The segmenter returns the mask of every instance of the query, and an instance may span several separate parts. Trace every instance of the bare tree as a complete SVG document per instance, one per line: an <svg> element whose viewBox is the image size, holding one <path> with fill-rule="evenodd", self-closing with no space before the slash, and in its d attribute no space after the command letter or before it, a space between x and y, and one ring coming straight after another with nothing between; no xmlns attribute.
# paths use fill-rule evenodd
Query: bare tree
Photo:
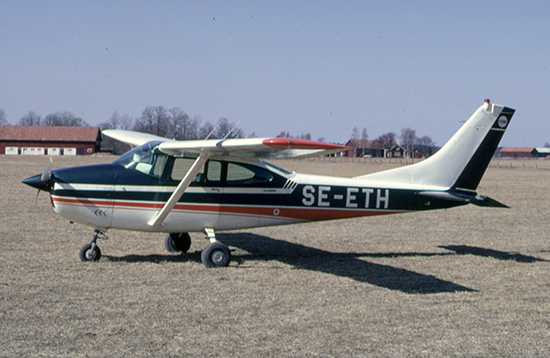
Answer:
<svg viewBox="0 0 550 358"><path fill-rule="evenodd" d="M365 149L368 139L368 133L366 129L367 128L363 128L361 135L361 140L363 141L362 150L362 156L365 156Z"/></svg>
<svg viewBox="0 0 550 358"><path fill-rule="evenodd" d="M355 126L352 131L351 138L353 140L358 140L360 138L359 129L357 126Z"/></svg>
<svg viewBox="0 0 550 358"><path fill-rule="evenodd" d="M368 140L369 137L366 128L363 128L361 135L361 140L365 140L364 141Z"/></svg>
<svg viewBox="0 0 550 358"><path fill-rule="evenodd" d="M359 129L356 125L352 130L350 142L354 159L357 155L357 149L358 145L357 141L359 140Z"/></svg>
<svg viewBox="0 0 550 358"><path fill-rule="evenodd" d="M29 113L25 115L19 120L18 125L23 126L39 126L42 124L42 120L41 116L37 114L33 111L29 111Z"/></svg>
<svg viewBox="0 0 550 358"><path fill-rule="evenodd" d="M214 130L215 127L211 122L207 121L206 120L205 124L198 129L199 139L204 139L208 137L210 135L209 139L213 138L213 134L211 134Z"/></svg>
<svg viewBox="0 0 550 358"><path fill-rule="evenodd" d="M410 128L402 128L400 138L401 142L401 146L405 148L406 150L406 155L410 157L412 157L412 151L414 150L414 146L417 140L416 134L416 130L414 130Z"/></svg>
<svg viewBox="0 0 550 358"><path fill-rule="evenodd" d="M374 148L378 151L378 156L381 156L385 150L392 148L395 144L396 133L392 132L388 132L381 135L376 139L375 140L373 144Z"/></svg>
<svg viewBox="0 0 550 358"><path fill-rule="evenodd" d="M430 136L424 136L420 138L418 138L417 142L418 146L421 151L423 156L427 158L427 157L431 156L434 152L435 143Z"/></svg>
<svg viewBox="0 0 550 358"><path fill-rule="evenodd" d="M302 133L296 136L291 134L291 133L286 131L282 131L275 137L278 138L293 138L307 140L311 140L312 138L311 134L309 133Z"/></svg>
<svg viewBox="0 0 550 358"><path fill-rule="evenodd" d="M168 114L170 122L172 137L179 140L191 139L195 139L193 134L192 125L192 121L188 115L184 111L177 107L174 107L168 111Z"/></svg>
<svg viewBox="0 0 550 358"><path fill-rule="evenodd" d="M127 130L132 129L133 125L131 117L127 114L120 115L117 111L113 112L113 113L108 121L100 123L99 126L101 130L108 129L116 129Z"/></svg>
<svg viewBox="0 0 550 358"><path fill-rule="evenodd" d="M66 111L64 112L57 112L49 114L43 119L42 125L47 126L88 126L90 125L81 118L77 117L71 112Z"/></svg>
<svg viewBox="0 0 550 358"><path fill-rule="evenodd" d="M276 134L276 138L292 138L292 137L290 133L285 131L281 131L277 136Z"/></svg>
<svg viewBox="0 0 550 358"><path fill-rule="evenodd" d="M142 132L149 133L156 135L165 137L169 136L173 137L170 132L170 121L167 110L162 106L157 106L155 107L147 107L142 113L141 117L135 122L134 126L134 130Z"/></svg>
<svg viewBox="0 0 550 358"><path fill-rule="evenodd" d="M230 122L227 118L221 118L216 129L213 134L211 138L244 138L244 133L242 129L238 128L234 122Z"/></svg>
<svg viewBox="0 0 550 358"><path fill-rule="evenodd" d="M111 116L109 120L105 122L100 123L99 126L101 130L110 129L118 129L127 130L133 127L132 120L128 114L119 115L118 112L115 111ZM126 144L114 139L104 135L101 145L103 149L111 150L115 154L121 154L127 151L132 147Z"/></svg>
<svg viewBox="0 0 550 358"><path fill-rule="evenodd" d="M9 125L8 120L7 122L7 117L3 109L0 108L0 125L5 126L5 125Z"/></svg>

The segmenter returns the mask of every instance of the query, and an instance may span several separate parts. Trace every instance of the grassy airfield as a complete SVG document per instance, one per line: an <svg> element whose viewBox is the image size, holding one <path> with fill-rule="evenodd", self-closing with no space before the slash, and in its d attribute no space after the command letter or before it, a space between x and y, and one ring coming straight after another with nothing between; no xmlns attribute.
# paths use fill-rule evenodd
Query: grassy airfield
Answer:
<svg viewBox="0 0 550 358"><path fill-rule="evenodd" d="M53 212L48 195L42 192L33 207L36 191L19 183L22 179L41 172L47 158L0 156L0 245L0 357L414 357L542 357L550 355L550 161L493 161L477 191L507 204L511 209L481 208L472 205L453 209L228 232L217 236L232 249L233 260L229 268L206 269L200 261L200 253L207 242L200 233L192 234L193 242L188 255L176 255L165 252L162 234L108 231L109 240L98 242L104 257L97 263L82 263L77 256L81 246L92 239L93 229L70 223ZM287 169L308 173L354 176L405 164L371 159L352 161L307 160L274 162ZM114 157L55 157L53 168L112 161Z"/></svg>

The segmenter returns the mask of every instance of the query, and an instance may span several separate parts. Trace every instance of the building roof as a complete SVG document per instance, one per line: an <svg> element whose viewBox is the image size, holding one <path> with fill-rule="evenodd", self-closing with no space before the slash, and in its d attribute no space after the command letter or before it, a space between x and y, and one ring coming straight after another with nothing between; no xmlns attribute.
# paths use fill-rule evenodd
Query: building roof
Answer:
<svg viewBox="0 0 550 358"><path fill-rule="evenodd" d="M47 141L70 142L94 142L98 139L99 133L99 127L77 127L55 126L0 126L0 141Z"/></svg>
<svg viewBox="0 0 550 358"><path fill-rule="evenodd" d="M503 152L510 152L521 153L519 152L526 153L530 153L536 148L532 147L504 147L500 150L501 154Z"/></svg>
<svg viewBox="0 0 550 358"><path fill-rule="evenodd" d="M535 150L540 154L550 154L550 147L536 147Z"/></svg>

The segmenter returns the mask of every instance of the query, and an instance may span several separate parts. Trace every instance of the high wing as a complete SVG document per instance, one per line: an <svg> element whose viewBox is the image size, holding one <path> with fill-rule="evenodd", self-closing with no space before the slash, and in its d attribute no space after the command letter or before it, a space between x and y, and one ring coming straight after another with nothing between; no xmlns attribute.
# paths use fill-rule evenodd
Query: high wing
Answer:
<svg viewBox="0 0 550 358"><path fill-rule="evenodd" d="M223 156L245 158L274 158L278 159L291 158L303 158L331 154L344 151L348 147L334 144L305 140L285 138L249 138L247 139L205 140L179 141L174 141L162 143L158 148L163 152L170 155L178 155L195 156L201 153L207 152L214 156Z"/></svg>
<svg viewBox="0 0 550 358"><path fill-rule="evenodd" d="M151 134L134 131L124 130L110 129L106 129L102 131L104 135L127 144L131 145L132 147L136 147L151 141L171 141L171 139L166 138L158 136Z"/></svg>
<svg viewBox="0 0 550 358"><path fill-rule="evenodd" d="M169 155L196 157L203 153L207 153L211 156L218 156L244 158L268 158L272 159L301 158L326 155L344 151L347 147L335 144L290 138L265 138L229 139L191 140L179 141L141 132L111 129L101 131L104 135L134 146L138 146L151 141L164 141L159 146L160 150Z"/></svg>

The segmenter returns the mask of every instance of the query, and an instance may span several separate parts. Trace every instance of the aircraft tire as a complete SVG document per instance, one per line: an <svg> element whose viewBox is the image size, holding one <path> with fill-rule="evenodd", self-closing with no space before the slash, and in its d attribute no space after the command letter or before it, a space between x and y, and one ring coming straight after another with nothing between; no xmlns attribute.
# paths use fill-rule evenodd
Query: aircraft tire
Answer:
<svg viewBox="0 0 550 358"><path fill-rule="evenodd" d="M208 268L221 267L228 266L231 260L231 254L229 248L221 242L214 242L206 246L202 252L201 256L201 260L204 265Z"/></svg>
<svg viewBox="0 0 550 358"><path fill-rule="evenodd" d="M80 250L79 255L80 259L84 262L93 261L97 261L99 260L101 256L101 252L100 248L96 245L92 251L92 245L93 244L89 243L83 246Z"/></svg>
<svg viewBox="0 0 550 358"><path fill-rule="evenodd" d="M165 247L168 252L178 252L187 253L191 245L191 239L189 233L170 233L165 236Z"/></svg>

